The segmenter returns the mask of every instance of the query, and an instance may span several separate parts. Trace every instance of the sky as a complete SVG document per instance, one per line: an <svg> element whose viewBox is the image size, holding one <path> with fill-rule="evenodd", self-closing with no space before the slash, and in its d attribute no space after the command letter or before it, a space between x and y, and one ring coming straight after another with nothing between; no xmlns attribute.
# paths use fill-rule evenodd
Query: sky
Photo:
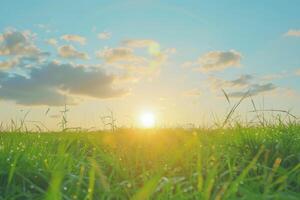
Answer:
<svg viewBox="0 0 300 200"><path fill-rule="evenodd" d="M190 1L168 0L164 1L150 0L95 1L47 0L43 1L33 0L22 1L10 0L1 0L0 13L0 121L8 125L12 119L18 121L28 113L27 118L28 123L40 123L52 130L58 127L61 119L61 112L66 104L69 110L67 114L70 127L98 128L102 126L101 117L113 111L119 126L135 126L141 113L150 112L154 113L158 126L182 126L186 124L207 125L222 119L232 105L247 93L251 96L258 108L291 110L296 115L300 115L300 14L298 10L300 4L298 0L284 1L280 0L244 1L232 0ZM253 108L249 98L241 106L240 111L244 120ZM231 106L226 100L223 91L228 95Z"/></svg>

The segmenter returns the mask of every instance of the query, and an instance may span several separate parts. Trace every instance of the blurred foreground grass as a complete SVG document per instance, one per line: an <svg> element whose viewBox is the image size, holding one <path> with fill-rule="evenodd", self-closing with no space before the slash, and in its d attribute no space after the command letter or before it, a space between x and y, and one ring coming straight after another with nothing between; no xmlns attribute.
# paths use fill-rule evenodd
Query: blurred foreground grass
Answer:
<svg viewBox="0 0 300 200"><path fill-rule="evenodd" d="M205 199L285 199L300 199L300 125L280 125L256 128L247 128L239 127L228 129L206 130L197 129L188 131L183 129L155 130L120 130L115 133L96 132L88 133L0 133L0 199L46 199L50 200L61 199Z"/></svg>

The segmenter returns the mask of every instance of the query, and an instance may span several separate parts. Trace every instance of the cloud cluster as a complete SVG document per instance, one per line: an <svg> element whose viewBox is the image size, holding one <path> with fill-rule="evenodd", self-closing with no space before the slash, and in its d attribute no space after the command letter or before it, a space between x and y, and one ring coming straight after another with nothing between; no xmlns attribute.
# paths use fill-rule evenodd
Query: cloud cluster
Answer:
<svg viewBox="0 0 300 200"><path fill-rule="evenodd" d="M57 61L51 61L50 53L44 52L35 45L35 39L36 35L28 31L8 30L0 35L0 56L3 57L0 61L0 98L6 100L14 101L18 104L27 105L41 105L58 106L66 103L71 104L77 104L79 99L90 97L101 99L122 97L129 94L130 89L126 87L127 83L137 82L142 77L158 72L162 64L166 62L168 55L175 53L176 49L167 49L161 51L159 43L153 40L129 40L123 41L119 47L111 48L106 48L96 53L96 57L104 61L100 66L114 67L113 74L109 74L101 68L98 64L92 65L79 65L67 63L62 64ZM69 43L58 47L58 41L54 38L50 38L44 42L57 48L57 57L67 59L78 59L85 60L89 59L89 55L79 50ZM82 45L86 43L86 38L78 35L71 34L61 36L61 40L78 43ZM101 39L109 39L112 33L104 32L97 35ZM119 87L123 84L123 88Z"/></svg>
<svg viewBox="0 0 300 200"><path fill-rule="evenodd" d="M87 53L78 51L78 50L71 45L65 45L58 48L58 55L63 58L76 59L89 59L89 57Z"/></svg>
<svg viewBox="0 0 300 200"><path fill-rule="evenodd" d="M101 99L122 97L128 94L130 90L124 87L125 83L138 80L146 77L151 78L155 75L159 74L161 67L167 62L170 55L176 53L176 48L162 49L158 41L147 39L132 39L122 41L118 47L110 48L107 47L101 50L96 52L96 57L104 61L103 65L107 67L114 67L113 72L122 72L118 74L109 74L97 65L87 66L72 64L63 64L56 62L41 59L49 54L39 49L34 43L35 35L28 31L9 30L0 35L0 56L6 57L0 61L0 97L2 99L14 101L19 104L28 105L43 105L58 106L66 103L71 104L77 104L80 97L89 97ZM275 84L264 82L274 77L263 79L258 79L251 75L246 74L232 80L226 80L210 76L209 83L213 90L225 88L230 97L241 97L247 93L255 95L274 90L276 88ZM202 55L195 61L186 62L186 66L192 67L205 72L212 72L221 71L233 67L240 67L242 56L240 52L233 50L228 51L214 51L208 52ZM58 46L58 40L51 38L45 41L56 48L58 57L66 59L78 59L85 60L89 59L89 54L78 50L70 44ZM78 35L70 34L61 36L61 40L78 43L82 45L86 44L86 38ZM189 96L197 96L201 95L201 91L197 88L185 91L184 95ZM107 32L103 32L97 35L99 39L105 40L111 38L111 33ZM19 70L7 71L2 69L9 69L16 66L22 66L25 70L20 73L12 73ZM291 36L298 36L298 31L293 30L286 33ZM123 88L117 87L123 84Z"/></svg>
<svg viewBox="0 0 300 200"><path fill-rule="evenodd" d="M199 57L197 61L193 62L194 61L189 61L183 64L184 67L193 67L198 69L203 72L221 71L231 67L239 67L242 56L240 52L233 50L229 50L231 51L212 51L205 54Z"/></svg>
<svg viewBox="0 0 300 200"><path fill-rule="evenodd" d="M67 34L60 37L62 38L60 39L71 42L76 42L81 44L82 45L86 44L86 38L79 35L69 34Z"/></svg>
<svg viewBox="0 0 300 200"><path fill-rule="evenodd" d="M235 98L241 97L247 94L252 95L252 96L271 91L277 88L273 83L268 83L264 82L268 79L261 78L257 78L252 75L248 74L244 74L232 80L227 80L215 77L216 76L209 76L207 80L210 87L213 91L221 91L221 89L226 89L228 92L228 96ZM206 53L199 57L197 61L189 61L183 64L184 67L190 67L195 68L203 72L211 72L222 71L228 68L241 66L241 61L242 57L241 53L235 50L231 50L229 51L213 51ZM197 94L197 90L193 90L189 91L189 95Z"/></svg>
<svg viewBox="0 0 300 200"><path fill-rule="evenodd" d="M92 67L88 69L82 66L78 66L70 64L61 64L56 62L52 62L38 68L33 68L27 76L29 77L18 74L11 75L10 73L4 72L0 72L0 95L1 99L11 100L23 105L40 105L59 106L68 103L73 104L77 103L75 97L77 96L92 97L101 99L110 98L121 97L129 93L129 89L116 88L115 83L119 77L115 75L111 75L98 68Z"/></svg>
<svg viewBox="0 0 300 200"><path fill-rule="evenodd" d="M97 57L103 59L106 63L111 65L116 66L120 69L124 69L128 73L136 77L142 77L144 76L151 77L159 73L161 67L167 60L169 55L174 53L177 50L173 48L171 49L166 49L162 51L159 43L153 40L135 39L127 40L122 42L120 47L112 48L106 48L100 51L96 52Z"/></svg>

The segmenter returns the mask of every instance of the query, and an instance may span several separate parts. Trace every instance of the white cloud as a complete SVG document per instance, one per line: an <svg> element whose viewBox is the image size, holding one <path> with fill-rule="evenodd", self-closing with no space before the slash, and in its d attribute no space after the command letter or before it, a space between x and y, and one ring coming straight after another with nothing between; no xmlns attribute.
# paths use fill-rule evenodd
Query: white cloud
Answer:
<svg viewBox="0 0 300 200"><path fill-rule="evenodd" d="M44 31L47 33L49 33L54 31L56 30L51 30L50 25L48 24L35 24L35 26Z"/></svg>
<svg viewBox="0 0 300 200"><path fill-rule="evenodd" d="M204 72L217 71L221 71L231 67L240 67L240 62L242 57L241 53L238 52L234 50L229 50L231 51L212 51L205 54L199 57L197 61L194 62L190 61L185 62L183 66L186 67L193 67L199 69L199 70Z"/></svg>
<svg viewBox="0 0 300 200"><path fill-rule="evenodd" d="M5 32L4 32L1 37L2 42L0 44L0 55L8 56L21 55L21 56L26 55L40 55L47 54L42 52L41 51L33 42L34 38L34 34L28 31L24 31L22 32L14 30L9 30Z"/></svg>
<svg viewBox="0 0 300 200"><path fill-rule="evenodd" d="M18 31L12 28L11 29L7 29L4 33L0 35L0 56L6 57L6 59L0 61L0 69L9 69L17 67L24 68L28 67L34 62L39 62L51 54L46 52L42 52L35 44L34 42L36 35L29 31Z"/></svg>
<svg viewBox="0 0 300 200"><path fill-rule="evenodd" d="M76 42L82 44L80 45L84 45L86 42L86 38L79 35L67 34L60 37L62 38L60 39L71 42Z"/></svg>
<svg viewBox="0 0 300 200"><path fill-rule="evenodd" d="M2 99L11 100L23 105L40 105L59 106L65 104L65 100L71 104L77 104L75 96L90 97L101 99L121 97L129 93L129 89L117 88L115 82L119 77L116 75L108 74L97 67L90 67L88 70L81 66L77 66L70 64L60 64L56 62L51 62L40 67L31 69L27 77L17 74L11 75L10 73L0 72L0 95Z"/></svg>
<svg viewBox="0 0 300 200"><path fill-rule="evenodd" d="M160 44L154 40L142 39L132 39L130 40L126 40L121 43L122 45L121 47L111 48L106 48L100 51L96 52L97 57L103 59L106 64L113 66L125 71L125 73L129 76L134 80L138 80L142 78L146 78L151 80L153 77L159 75L161 67L168 61L168 57L176 52L176 48L160 49Z"/></svg>
<svg viewBox="0 0 300 200"><path fill-rule="evenodd" d="M84 52L80 52L77 50L71 45L65 45L58 48L58 55L63 58L76 59L89 59L89 58L88 54Z"/></svg>
<svg viewBox="0 0 300 200"><path fill-rule="evenodd" d="M53 46L57 46L58 42L56 39L52 38L51 38L47 40L46 39L46 43Z"/></svg>
<svg viewBox="0 0 300 200"><path fill-rule="evenodd" d="M289 30L286 34L285 32L285 36L291 36L296 37L300 37L300 28L299 30L293 29Z"/></svg>
<svg viewBox="0 0 300 200"><path fill-rule="evenodd" d="M105 31L103 32L102 32L98 34L98 38L102 40L107 40L111 38L112 34L109 32Z"/></svg>

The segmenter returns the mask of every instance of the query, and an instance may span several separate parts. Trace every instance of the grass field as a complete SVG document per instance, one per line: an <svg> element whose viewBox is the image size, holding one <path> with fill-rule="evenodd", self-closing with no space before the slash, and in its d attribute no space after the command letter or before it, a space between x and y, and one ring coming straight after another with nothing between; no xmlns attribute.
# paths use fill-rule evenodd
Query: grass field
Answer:
<svg viewBox="0 0 300 200"><path fill-rule="evenodd" d="M46 199L50 200L61 199L214 199L292 199L300 199L300 126L296 124L262 127L240 127L209 130L200 129L190 130L177 129L127 130L119 130L114 133L106 132L84 133L0 133L0 199Z"/></svg>

